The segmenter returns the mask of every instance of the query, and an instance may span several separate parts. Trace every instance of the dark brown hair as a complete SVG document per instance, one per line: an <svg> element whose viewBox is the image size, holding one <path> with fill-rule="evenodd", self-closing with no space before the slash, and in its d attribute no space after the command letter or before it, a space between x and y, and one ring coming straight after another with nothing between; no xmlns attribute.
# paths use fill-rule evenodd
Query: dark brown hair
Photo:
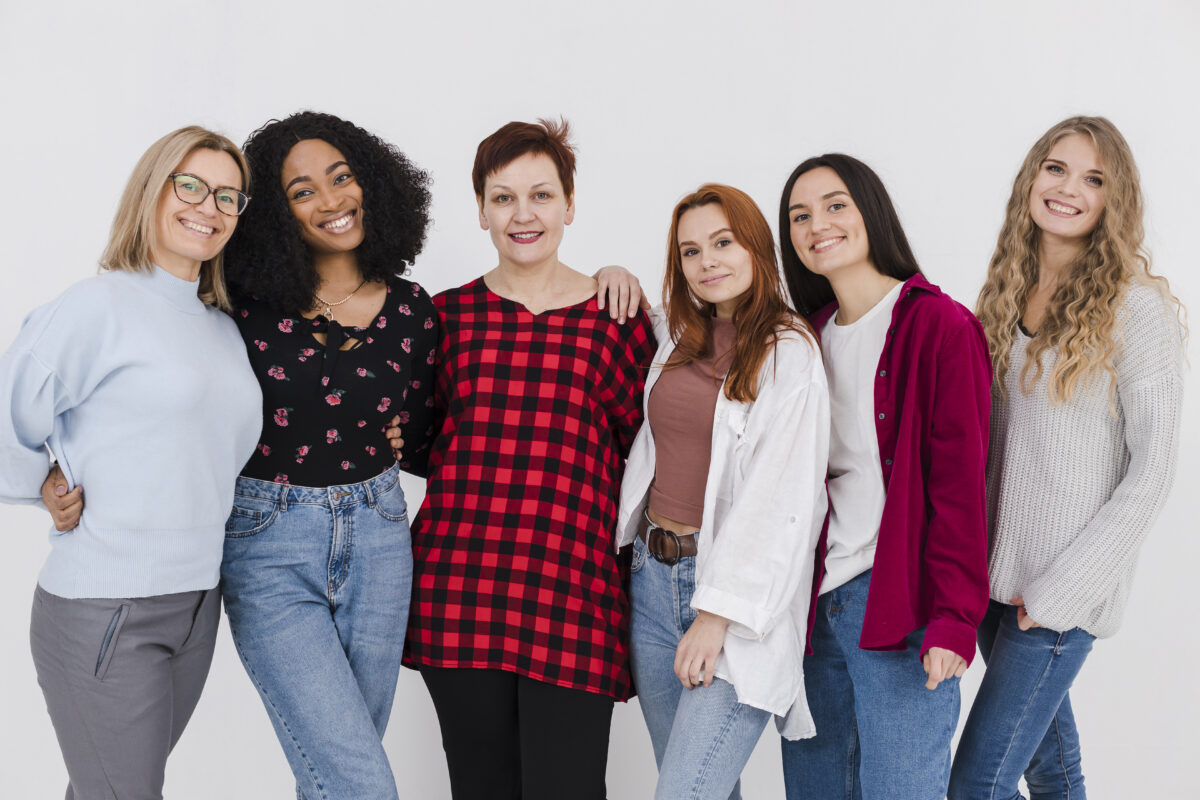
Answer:
<svg viewBox="0 0 1200 800"><path fill-rule="evenodd" d="M476 195L482 197L487 178L525 154L544 154L554 162L567 200L572 198L575 167L575 151L569 140L569 122L560 118L557 122L549 119L539 119L537 124L514 121L506 124L483 140L478 146L472 173L473 186Z"/></svg>

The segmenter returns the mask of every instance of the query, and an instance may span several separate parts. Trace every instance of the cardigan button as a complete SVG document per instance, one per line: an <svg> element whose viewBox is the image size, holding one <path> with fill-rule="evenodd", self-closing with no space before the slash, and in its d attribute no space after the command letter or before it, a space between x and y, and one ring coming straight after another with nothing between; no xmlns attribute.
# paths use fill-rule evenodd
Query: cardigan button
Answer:
<svg viewBox="0 0 1200 800"><path fill-rule="evenodd" d="M890 466L893 464L893 459L889 458L888 458L886 459L885 460L885 465Z"/></svg>
<svg viewBox="0 0 1200 800"><path fill-rule="evenodd" d="M880 377L886 377L887 373L886 369L884 369L879 371L879 373L878 373Z"/></svg>
<svg viewBox="0 0 1200 800"><path fill-rule="evenodd" d="M878 414L878 418L879 420L883 420L886 418L886 414L882 412Z"/></svg>

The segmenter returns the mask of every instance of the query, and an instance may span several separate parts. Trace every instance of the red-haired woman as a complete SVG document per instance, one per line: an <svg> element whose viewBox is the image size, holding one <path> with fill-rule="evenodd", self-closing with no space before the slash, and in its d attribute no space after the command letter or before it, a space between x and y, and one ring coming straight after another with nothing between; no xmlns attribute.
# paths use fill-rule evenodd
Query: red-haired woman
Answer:
<svg viewBox="0 0 1200 800"><path fill-rule="evenodd" d="M660 770L656 798L736 798L739 775L772 714L788 739L814 735L801 673L816 545L826 508L824 483L829 431L828 393L819 351L808 325L786 305L769 225L750 197L731 187L709 183L681 200L672 214L664 288L665 315L657 315L658 352L646 384L646 423L633 444L622 489L618 544L633 544L631 649L635 681Z"/></svg>
<svg viewBox="0 0 1200 800"><path fill-rule="evenodd" d="M441 331L434 400L445 417L430 456L428 492L413 526L415 567L406 663L421 670L438 714L454 798L603 798L612 701L630 696L627 648L628 607L613 541L621 467L640 425L643 377L654 350L653 334L644 314L621 326L597 307L597 281L566 266L558 258L558 246L574 215L574 158L565 123L505 124L478 146L473 176L481 228L490 232L499 264L481 278L435 296Z"/></svg>

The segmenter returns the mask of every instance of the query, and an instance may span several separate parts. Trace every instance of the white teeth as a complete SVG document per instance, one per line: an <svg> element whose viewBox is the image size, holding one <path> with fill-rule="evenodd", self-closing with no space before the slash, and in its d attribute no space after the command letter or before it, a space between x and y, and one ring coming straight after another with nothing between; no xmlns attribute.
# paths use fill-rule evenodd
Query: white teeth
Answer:
<svg viewBox="0 0 1200 800"><path fill-rule="evenodd" d="M516 234L513 234L513 238L520 240L531 240L535 238L541 234L538 233L520 233Z"/></svg>
<svg viewBox="0 0 1200 800"><path fill-rule="evenodd" d="M349 225L352 220L352 214L347 214L343 216L331 221L322 224L321 227L334 230L339 230Z"/></svg>
<svg viewBox="0 0 1200 800"><path fill-rule="evenodd" d="M821 242L812 248L816 252L823 252L840 243L842 239L832 239Z"/></svg>
<svg viewBox="0 0 1200 800"><path fill-rule="evenodd" d="M1081 213L1079 210L1048 200L1047 205L1049 209L1058 213L1070 214L1073 215Z"/></svg>
<svg viewBox="0 0 1200 800"><path fill-rule="evenodd" d="M206 235L214 233L214 228L197 224L188 220L181 220L181 223L186 227Z"/></svg>

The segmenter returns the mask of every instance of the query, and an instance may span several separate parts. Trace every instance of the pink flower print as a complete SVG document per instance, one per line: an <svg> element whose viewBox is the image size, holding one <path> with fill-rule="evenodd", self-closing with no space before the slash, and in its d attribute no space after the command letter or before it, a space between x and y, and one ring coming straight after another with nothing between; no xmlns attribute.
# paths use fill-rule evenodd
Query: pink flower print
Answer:
<svg viewBox="0 0 1200 800"><path fill-rule="evenodd" d="M399 424L403 425L408 423L410 418L409 412L402 410L396 415L398 418Z"/></svg>
<svg viewBox="0 0 1200 800"><path fill-rule="evenodd" d="M351 462L347 460L343 460L340 465L343 470L347 470L355 468L355 465Z"/></svg>
<svg viewBox="0 0 1200 800"><path fill-rule="evenodd" d="M390 406L392 400L388 397L383 397L376 409L380 412L386 412Z"/></svg>
<svg viewBox="0 0 1200 800"><path fill-rule="evenodd" d="M260 443L256 446L263 456L269 456L271 451L269 446Z"/></svg>
<svg viewBox="0 0 1200 800"><path fill-rule="evenodd" d="M260 352L264 351L268 348L268 344L265 342L257 339L253 341L255 345Z"/></svg>
<svg viewBox="0 0 1200 800"><path fill-rule="evenodd" d="M387 323L386 316L380 315L378 319L377 326L381 329L385 328Z"/></svg>
<svg viewBox="0 0 1200 800"><path fill-rule="evenodd" d="M288 333L292 332L292 327L295 321L289 318L285 318L278 323L278 328L281 332Z"/></svg>
<svg viewBox="0 0 1200 800"><path fill-rule="evenodd" d="M326 403L331 406L337 406L342 402L341 397L343 390L335 390L335 391L325 396Z"/></svg>
<svg viewBox="0 0 1200 800"><path fill-rule="evenodd" d="M407 337L401 340L401 345L402 349L407 353L411 353L412 343L412 339Z"/></svg>
<svg viewBox="0 0 1200 800"><path fill-rule="evenodd" d="M394 372L398 372L402 369L399 364L390 360L385 363L392 368Z"/></svg>
<svg viewBox="0 0 1200 800"><path fill-rule="evenodd" d="M365 368L360 367L356 369L356 374L360 377L366 377L368 373Z"/></svg>
<svg viewBox="0 0 1200 800"><path fill-rule="evenodd" d="M240 316L243 318L247 318L249 315L249 311L244 309L240 311Z"/></svg>
<svg viewBox="0 0 1200 800"><path fill-rule="evenodd" d="M310 357L316 353L315 349L311 348L303 348L301 352L304 356L308 356Z"/></svg>
<svg viewBox="0 0 1200 800"><path fill-rule="evenodd" d="M364 428L367 424L366 420L359 420L357 423L357 427L362 428Z"/></svg>
<svg viewBox="0 0 1200 800"><path fill-rule="evenodd" d="M278 380L291 380L286 375L284 369L278 366L271 366L268 371L268 375Z"/></svg>
<svg viewBox="0 0 1200 800"><path fill-rule="evenodd" d="M366 343L370 344L371 343L373 342L373 338L368 336L366 339Z"/></svg>
<svg viewBox="0 0 1200 800"><path fill-rule="evenodd" d="M310 451L310 445L302 445L296 449L296 454L297 458L306 456Z"/></svg>
<svg viewBox="0 0 1200 800"><path fill-rule="evenodd" d="M424 328L427 330L431 329L435 326L431 317L426 317L424 324Z"/></svg>
<svg viewBox="0 0 1200 800"><path fill-rule="evenodd" d="M328 385L329 381L329 377L324 375L321 379L321 383L323 387Z"/></svg>
<svg viewBox="0 0 1200 800"><path fill-rule="evenodd" d="M376 449L374 446L370 446L369 445L364 449L373 457L376 453Z"/></svg>
<svg viewBox="0 0 1200 800"><path fill-rule="evenodd" d="M274 482L279 483L288 483L288 475L281 473L277 473L274 479Z"/></svg>
<svg viewBox="0 0 1200 800"><path fill-rule="evenodd" d="M326 438L327 444L331 444L337 441L342 440L337 429L329 429L326 433Z"/></svg>
<svg viewBox="0 0 1200 800"><path fill-rule="evenodd" d="M288 427L288 412L292 409L284 407L285 408L279 408L274 411L274 421L277 426L282 427Z"/></svg>
<svg viewBox="0 0 1200 800"><path fill-rule="evenodd" d="M406 304L402 304L398 306L398 310L402 315L411 316L412 314L410 307Z"/></svg>
<svg viewBox="0 0 1200 800"><path fill-rule="evenodd" d="M414 297L420 296L421 291L421 287L417 284L413 283L412 286L412 292Z"/></svg>
<svg viewBox="0 0 1200 800"><path fill-rule="evenodd" d="M426 359L426 363L433 366L436 362L436 351L431 351Z"/></svg>
<svg viewBox="0 0 1200 800"><path fill-rule="evenodd" d="M409 387L415 389L420 389L422 384L420 380L413 380L409 382Z"/></svg>

